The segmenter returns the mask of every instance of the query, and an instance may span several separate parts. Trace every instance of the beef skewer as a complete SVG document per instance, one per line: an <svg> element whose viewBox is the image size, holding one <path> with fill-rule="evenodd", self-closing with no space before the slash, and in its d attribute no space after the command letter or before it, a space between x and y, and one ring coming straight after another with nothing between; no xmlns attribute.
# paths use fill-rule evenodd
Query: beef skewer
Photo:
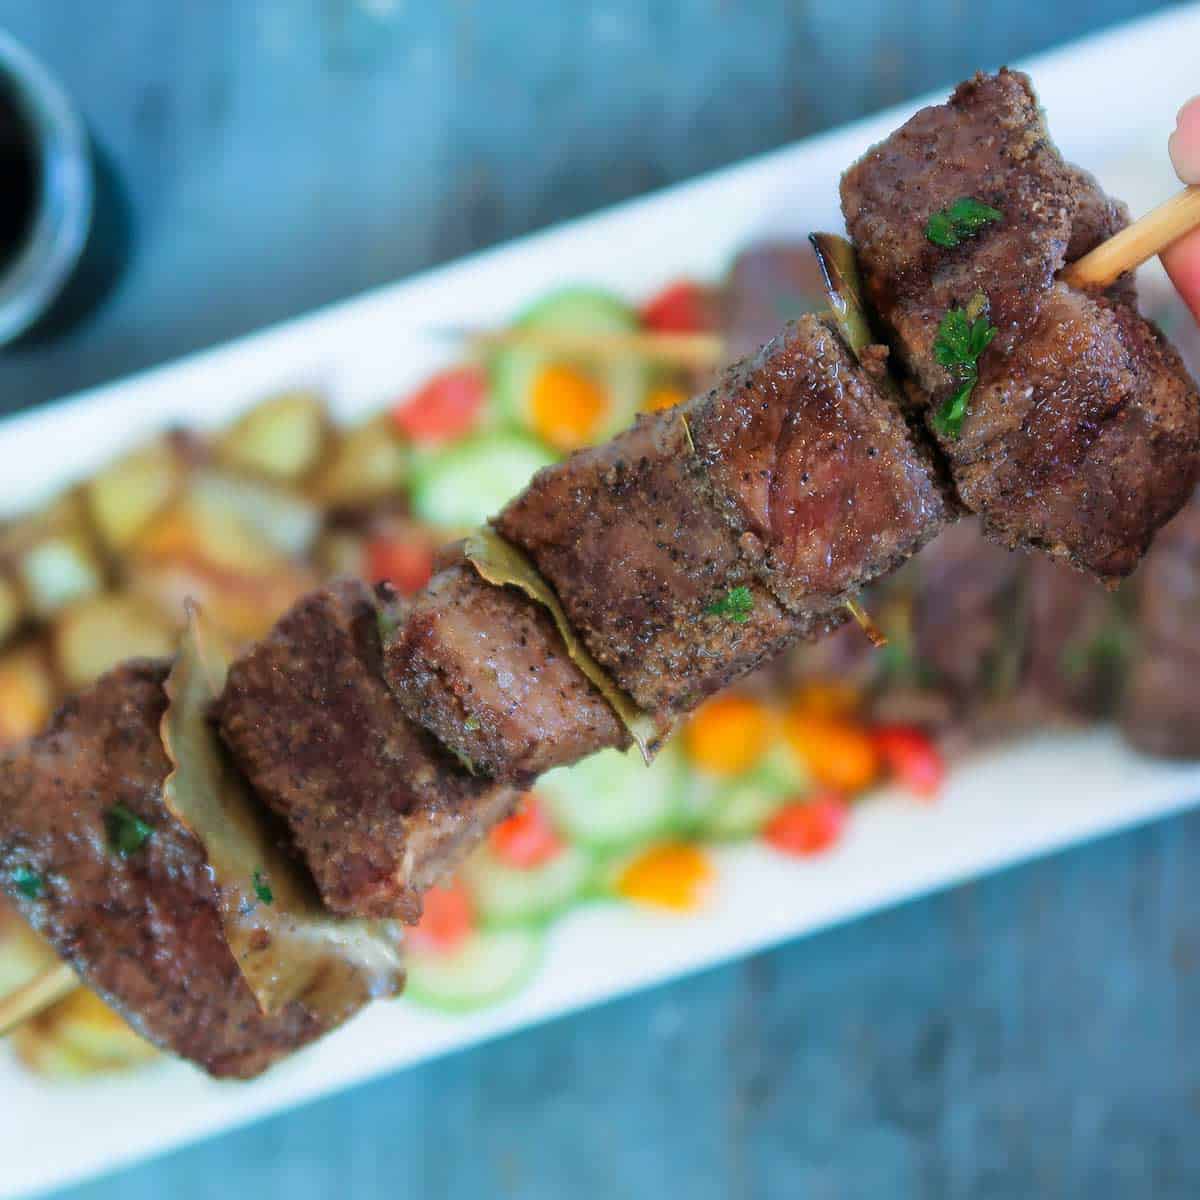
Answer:
<svg viewBox="0 0 1200 1200"><path fill-rule="evenodd" d="M1199 437L1192 384L1177 354L1136 311L1132 279L1118 275L1110 287L1084 291L1058 276L1067 260L1081 258L1127 226L1127 212L1103 194L1091 176L1063 161L1052 144L1027 78L1004 70L962 83L946 104L923 110L851 168L841 180L843 207L872 304L909 379L913 408L945 455L961 501L982 517L987 534L1010 546L1033 545L1113 583L1134 569L1154 533L1185 501L1193 486ZM1113 254L1106 251L1103 278L1138 260L1143 239L1127 232ZM1171 237L1183 231L1167 220Z"/></svg>
<svg viewBox="0 0 1200 1200"><path fill-rule="evenodd" d="M913 373L906 412L884 370L888 350L830 320L803 318L749 361L733 366L713 391L543 472L493 522L505 545L527 555L556 601L552 622L519 587L502 587L470 545L407 610L350 583L308 597L233 668L215 711L224 742L250 788L278 815L332 912L416 917L420 891L457 861L540 771L635 736L649 745L706 697L794 642L838 625L859 588L894 569L957 515L958 504L930 447L915 436L909 421L936 402L916 387L923 377L942 386L928 361L930 314L886 280L908 280L912 265L888 259L879 179L906 167L923 122L937 132L1006 115L1018 145L1041 145L1036 161L984 162L972 178L961 162L943 192L1002 169L1014 191L1050 180L1065 215L1042 239L1043 274L1025 292L1098 318L1126 302L1127 288L1102 301L1063 293L1052 277L1070 249L1082 253L1119 219L1095 186L1036 140L1040 124L1026 82L1008 73L966 84L950 105L920 115L848 175L848 217L863 244L868 283ZM303 995L269 1012L239 980L239 960L214 924L226 899L206 875L179 894L177 911L205 914L212 950L193 966L190 992L172 1003L200 1005L194 1021L167 1017L147 996L170 996L171 980L112 973L115 962L142 962L149 883L136 863L111 867L97 838L117 786L134 787L128 806L163 834L154 853L204 854L168 799L170 766L147 735L165 708L162 665L121 667L65 710L53 730L19 753L5 779L13 800L0 805L0 880L22 910L88 978L139 1020L150 1037L220 1073L251 1074L330 1025L329 1011L307 1008ZM1197 404L1176 362L1128 310L1109 339L1143 367L1120 395L1144 420L1114 425L1114 440L1135 442L1167 414L1168 476L1131 487L1107 554L1075 557L1104 578L1128 568L1175 501L1175 479L1197 443ZM955 255L970 284L1004 285L1008 234ZM182 920L156 926L156 961L188 958L190 932ZM82 865L99 882L81 906L56 889ZM996 527L1012 541L1046 544L1042 529L1013 521ZM960 494L973 466L940 437ZM115 781L108 762L115 745L136 750L135 764ZM944 309L957 295L934 265L925 277ZM103 899L114 886L127 899L118 922ZM617 689L623 698L620 724L603 707ZM1145 416L1138 407L1147 388L1164 401ZM1082 437L1076 460L1090 466L1092 441ZM1025 457L1018 464L1039 485L1045 476ZM64 848L88 847L82 859L62 859ZM67 758L79 782L63 786ZM985 514L998 522L1003 493Z"/></svg>

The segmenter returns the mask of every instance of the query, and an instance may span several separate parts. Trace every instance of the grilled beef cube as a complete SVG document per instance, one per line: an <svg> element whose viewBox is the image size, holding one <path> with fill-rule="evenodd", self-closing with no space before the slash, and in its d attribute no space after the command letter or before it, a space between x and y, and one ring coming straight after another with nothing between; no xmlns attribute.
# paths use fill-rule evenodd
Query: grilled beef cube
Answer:
<svg viewBox="0 0 1200 1200"><path fill-rule="evenodd" d="M472 847L515 803L515 793L490 781L473 777L425 731L409 721L383 679L379 608L368 588L357 582L339 582L306 597L281 619L270 635L233 664L217 713L222 738L258 795L284 818L328 908L339 914L418 920L421 893L456 865Z"/></svg>
<svg viewBox="0 0 1200 1200"><path fill-rule="evenodd" d="M891 571L934 536L948 517L947 503L926 448L915 440L903 416L846 348L839 336L822 321L810 316L790 325L755 357L732 366L715 390L690 405L687 413L694 445L722 508L746 551L757 560L762 577L786 609L799 616L820 616L836 610L863 584Z"/></svg>
<svg viewBox="0 0 1200 1200"><path fill-rule="evenodd" d="M755 566L711 499L702 465L693 453L682 412L671 410L640 419L635 427L604 445L578 452L560 464L544 469L494 522L500 534L529 554L544 578L555 588L574 630L616 683L664 725L776 653L814 625L789 615L757 579Z"/></svg>
<svg viewBox="0 0 1200 1200"><path fill-rule="evenodd" d="M1139 644L1122 702L1121 725L1131 744L1149 753L1178 758L1200 759L1200 493L1164 530L1138 575L1136 603Z"/></svg>
<svg viewBox="0 0 1200 1200"><path fill-rule="evenodd" d="M442 743L483 773L525 787L539 774L555 766L571 763L603 748L628 746L628 734L602 695L569 657L564 642L547 610L514 587L496 587L484 580L470 564L462 562L442 570L413 602L405 621L384 642L384 668L388 683L410 719L431 731Z"/></svg>
<svg viewBox="0 0 1200 1200"><path fill-rule="evenodd" d="M983 539L978 522L967 519L947 530L922 553L915 565L920 577L912 608L913 652L922 677L952 698L960 716L970 705L1011 697L1020 680L1025 620L1025 558Z"/></svg>
<svg viewBox="0 0 1200 1200"><path fill-rule="evenodd" d="M221 1076L250 1077L326 1031L322 1022L299 1001L270 1016L263 1015L226 942L213 883L201 844L164 806L161 789L171 768L158 732L165 709L166 664L133 662L122 665L63 706L45 733L0 761L0 886L22 914L73 968L146 1039ZM122 854L110 844L111 824L129 814L154 830L141 847Z"/></svg>
<svg viewBox="0 0 1200 1200"><path fill-rule="evenodd" d="M900 360L924 391L925 416L936 433L935 415L962 384L961 367L941 363L936 347L941 322L952 309L982 312L996 329L994 339L978 358L978 377L960 433L937 432L963 503L983 516L988 533L1005 544L1038 546L1110 582L1132 571L1155 532L1182 505L1191 488L1200 433L1200 402L1176 353L1134 309L1132 283L1127 279L1103 294L1086 294L1054 281L1059 269L1125 224L1125 211L1106 198L1088 175L1062 161L1049 139L1026 77L1004 71L963 83L947 104L924 109L852 168L842 180L842 207L864 271L868 295L890 333ZM949 249L926 236L929 218L969 196L1003 214Z"/></svg>
<svg viewBox="0 0 1200 1200"><path fill-rule="evenodd" d="M846 597L929 538L945 518L945 506L923 453L913 444L902 419L823 324L805 317L765 348L753 362L732 368L713 391L681 408L643 419L627 434L544 470L496 521L498 532L525 550L557 591L569 618L592 654L641 707L667 718L686 711L798 639L842 623Z"/></svg>

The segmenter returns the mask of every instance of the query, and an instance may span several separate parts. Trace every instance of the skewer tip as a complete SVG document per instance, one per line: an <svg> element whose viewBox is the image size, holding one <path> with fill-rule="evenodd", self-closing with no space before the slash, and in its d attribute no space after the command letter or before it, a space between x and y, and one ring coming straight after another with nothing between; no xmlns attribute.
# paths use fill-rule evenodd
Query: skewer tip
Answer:
<svg viewBox="0 0 1200 1200"><path fill-rule="evenodd" d="M19 1026L32 1019L80 987L79 979L72 967L63 961L44 970L23 986L0 1000L0 1037L6 1036Z"/></svg>
<svg viewBox="0 0 1200 1200"><path fill-rule="evenodd" d="M869 614L856 600L850 599L845 602L845 606L875 648L883 648L889 643L886 635Z"/></svg>

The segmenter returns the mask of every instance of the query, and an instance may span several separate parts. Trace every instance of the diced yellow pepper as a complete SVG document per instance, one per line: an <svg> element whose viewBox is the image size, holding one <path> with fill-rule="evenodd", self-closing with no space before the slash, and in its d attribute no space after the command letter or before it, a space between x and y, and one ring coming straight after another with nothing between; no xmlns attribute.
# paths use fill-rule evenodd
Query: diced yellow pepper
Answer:
<svg viewBox="0 0 1200 1200"><path fill-rule="evenodd" d="M653 847L634 859L622 872L617 883L617 892L627 899L635 902L680 912L692 911L700 905L715 873L712 862L704 851L693 845L680 843Z"/></svg>

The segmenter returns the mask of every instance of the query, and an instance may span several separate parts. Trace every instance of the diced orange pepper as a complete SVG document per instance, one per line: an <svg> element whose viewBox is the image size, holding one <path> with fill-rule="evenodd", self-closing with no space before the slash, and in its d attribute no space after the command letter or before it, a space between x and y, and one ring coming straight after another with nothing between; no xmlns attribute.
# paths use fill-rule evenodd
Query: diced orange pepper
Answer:
<svg viewBox="0 0 1200 1200"><path fill-rule="evenodd" d="M647 412L656 412L675 407L686 400L689 396L681 389L673 386L663 385L651 389L644 402L643 409Z"/></svg>
<svg viewBox="0 0 1200 1200"><path fill-rule="evenodd" d="M557 856L565 845L551 823L536 795L530 792L524 798L521 807L510 817L494 828L489 835L490 846L494 854L508 865L520 869L533 868Z"/></svg>
<svg viewBox="0 0 1200 1200"><path fill-rule="evenodd" d="M553 364L540 371L533 384L531 413L534 430L548 444L561 451L570 451L590 443L598 436L608 405L608 399L603 389L586 374L570 366Z"/></svg>
<svg viewBox="0 0 1200 1200"><path fill-rule="evenodd" d="M767 750L775 730L774 716L766 706L748 697L729 695L710 700L699 709L686 728L684 743L687 754L696 767L712 774L726 776L739 774L753 766Z"/></svg>
<svg viewBox="0 0 1200 1200"><path fill-rule="evenodd" d="M632 861L622 872L617 884L618 893L631 901L682 912L692 910L699 906L715 873L710 858L698 847L683 843L672 843L651 848Z"/></svg>
<svg viewBox="0 0 1200 1200"><path fill-rule="evenodd" d="M455 881L447 885L431 888L424 893L422 915L419 923L409 929L409 938L414 946L431 952L448 953L462 943L472 932L475 920L471 898L461 883Z"/></svg>
<svg viewBox="0 0 1200 1200"><path fill-rule="evenodd" d="M847 806L844 799L836 792L828 791L786 806L773 815L765 827L763 837L770 845L784 853L802 856L815 855L829 848L838 841L843 831L847 815Z"/></svg>
<svg viewBox="0 0 1200 1200"><path fill-rule="evenodd" d="M858 725L842 718L817 715L795 708L788 716L785 728L788 741L817 783L850 794L865 789L875 781L879 773L879 753L870 734Z"/></svg>

